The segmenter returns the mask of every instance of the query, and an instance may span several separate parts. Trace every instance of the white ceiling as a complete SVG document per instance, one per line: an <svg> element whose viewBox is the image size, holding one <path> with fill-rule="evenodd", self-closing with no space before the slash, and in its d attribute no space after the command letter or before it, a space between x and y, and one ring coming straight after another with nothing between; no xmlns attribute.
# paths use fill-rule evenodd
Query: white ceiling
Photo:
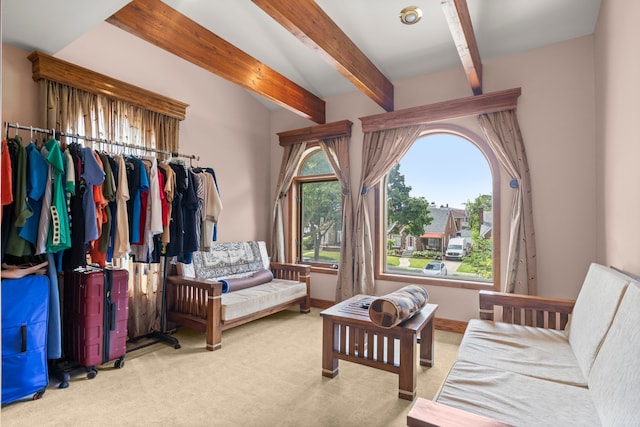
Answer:
<svg viewBox="0 0 640 427"><path fill-rule="evenodd" d="M315 0L320 6L369 58L389 80L394 81L460 65L460 61L438 0ZM355 90L354 86L324 60L278 24L250 0L163 0L164 2L321 98ZM543 46L593 33L600 7L601 0L467 0L481 58L485 60ZM39 50L53 55L129 2L126 0L2 0L2 41L28 51ZM421 21L411 27L401 24L398 17L400 10L409 5L416 5L422 8L424 14Z"/></svg>

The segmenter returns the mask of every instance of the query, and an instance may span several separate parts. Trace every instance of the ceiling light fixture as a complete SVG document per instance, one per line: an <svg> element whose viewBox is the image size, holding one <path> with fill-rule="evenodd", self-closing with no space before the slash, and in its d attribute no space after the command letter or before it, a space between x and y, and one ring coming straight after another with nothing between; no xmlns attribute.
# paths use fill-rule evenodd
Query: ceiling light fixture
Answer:
<svg viewBox="0 0 640 427"><path fill-rule="evenodd" d="M399 17L402 23L406 25L412 25L416 23L421 19L422 15L422 11L419 7L415 6L407 6L401 10Z"/></svg>

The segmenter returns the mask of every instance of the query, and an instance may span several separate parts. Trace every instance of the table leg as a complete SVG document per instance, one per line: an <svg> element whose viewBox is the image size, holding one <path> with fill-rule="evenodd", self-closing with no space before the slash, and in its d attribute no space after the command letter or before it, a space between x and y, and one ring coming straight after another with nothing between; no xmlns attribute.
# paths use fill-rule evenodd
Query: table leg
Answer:
<svg viewBox="0 0 640 427"><path fill-rule="evenodd" d="M416 356L417 337L412 333L403 333L400 337L400 361L399 384L399 390L398 397L407 400L413 400L416 395L416 379L417 375L415 355Z"/></svg>
<svg viewBox="0 0 640 427"><path fill-rule="evenodd" d="M420 333L420 365L425 366L432 367L434 363L434 321L432 317L425 326Z"/></svg>
<svg viewBox="0 0 640 427"><path fill-rule="evenodd" d="M329 378L333 378L338 375L338 359L333 356L335 333L337 327L332 320L325 318L323 320L323 333L322 356L322 375Z"/></svg>

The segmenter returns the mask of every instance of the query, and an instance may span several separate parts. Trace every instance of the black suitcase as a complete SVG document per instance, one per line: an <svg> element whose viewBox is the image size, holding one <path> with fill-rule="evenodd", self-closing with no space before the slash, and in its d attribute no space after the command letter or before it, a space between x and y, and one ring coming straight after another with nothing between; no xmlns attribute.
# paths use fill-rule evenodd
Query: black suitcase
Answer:
<svg viewBox="0 0 640 427"><path fill-rule="evenodd" d="M33 400L39 399L44 393L48 384L47 347L46 348L47 336L49 300L49 277L41 275L33 275L15 279L5 279L1 280L2 292L1 314L2 328L2 405L31 395Z"/></svg>

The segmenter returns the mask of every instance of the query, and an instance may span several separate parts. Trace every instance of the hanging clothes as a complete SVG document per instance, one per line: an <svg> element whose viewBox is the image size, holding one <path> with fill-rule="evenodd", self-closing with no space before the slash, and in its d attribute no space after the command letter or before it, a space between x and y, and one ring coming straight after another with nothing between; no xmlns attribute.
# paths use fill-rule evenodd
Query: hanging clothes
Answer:
<svg viewBox="0 0 640 427"><path fill-rule="evenodd" d="M127 214L127 205L130 198L128 176L128 171L125 159L121 156L117 156L117 166L118 184L116 192L116 222L118 226L115 233L114 243L113 256L117 258L123 256L131 251L130 242L130 237L129 222Z"/></svg>
<svg viewBox="0 0 640 427"><path fill-rule="evenodd" d="M9 152L8 142L4 139L2 142L2 150L1 159L2 163L0 169L0 203L2 208L0 211L0 222L2 218L2 212L5 206L10 205L13 201L12 176L12 171L11 156Z"/></svg>
<svg viewBox="0 0 640 427"><path fill-rule="evenodd" d="M73 170L75 178L73 191L68 191L68 198L70 225L72 243L72 247L64 252L63 261L63 269L67 270L71 270L86 264L86 249L84 211L83 204L84 194L87 190L85 181L82 177L82 152L83 148L76 143L69 144L66 151L71 157Z"/></svg>
<svg viewBox="0 0 640 427"><path fill-rule="evenodd" d="M26 148L28 162L27 189L27 203L32 213L30 217L26 220L25 226L19 231L19 236L30 243L35 246L37 242L38 228L42 206L42 199L44 195L47 183L48 168L47 163L34 143L32 141Z"/></svg>
<svg viewBox="0 0 640 427"><path fill-rule="evenodd" d="M29 255L31 251L27 241L19 236L20 229L25 225L27 220L32 214L27 203L27 154L25 148L22 144L21 136L17 135L8 142L14 145L15 159L15 166L13 169L13 197L14 199L12 217L12 222L9 226L6 253L18 257Z"/></svg>

